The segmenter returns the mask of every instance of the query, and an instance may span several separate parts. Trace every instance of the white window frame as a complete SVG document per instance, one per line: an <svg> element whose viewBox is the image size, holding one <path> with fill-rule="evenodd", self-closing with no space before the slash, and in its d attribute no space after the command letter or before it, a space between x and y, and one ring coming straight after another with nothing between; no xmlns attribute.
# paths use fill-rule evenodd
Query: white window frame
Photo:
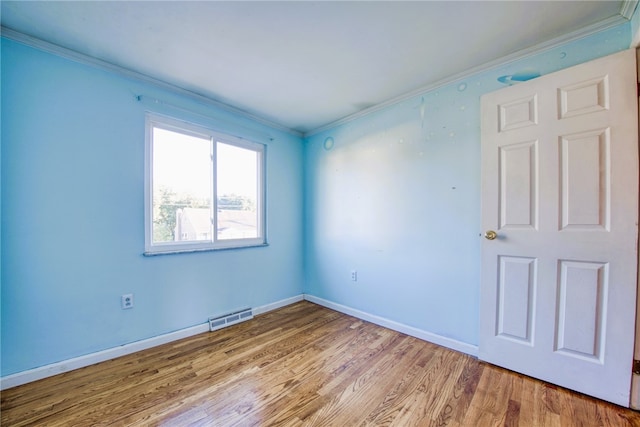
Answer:
<svg viewBox="0 0 640 427"><path fill-rule="evenodd" d="M184 121L153 113L147 113L145 123L145 256L177 253L207 251L262 246L266 246L266 206L265 202L266 188L265 172L266 152L266 145L216 131L209 128ZM210 139L212 143L213 153L211 161L212 191L212 239L204 241L153 242L153 196L154 192L153 173L153 128L160 128L201 138ZM256 206L257 216L257 238L226 239L218 240L217 231L217 218L216 153L217 142L251 150L257 153L257 174L258 186Z"/></svg>

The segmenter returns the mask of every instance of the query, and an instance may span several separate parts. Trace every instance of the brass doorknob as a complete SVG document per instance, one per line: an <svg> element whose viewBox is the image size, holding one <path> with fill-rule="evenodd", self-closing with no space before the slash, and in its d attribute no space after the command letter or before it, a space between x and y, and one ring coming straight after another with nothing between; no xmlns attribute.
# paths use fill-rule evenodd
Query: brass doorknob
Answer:
<svg viewBox="0 0 640 427"><path fill-rule="evenodd" d="M488 230L487 232L486 230L484 237L489 240L495 240L497 237L498 236L496 232L492 230Z"/></svg>

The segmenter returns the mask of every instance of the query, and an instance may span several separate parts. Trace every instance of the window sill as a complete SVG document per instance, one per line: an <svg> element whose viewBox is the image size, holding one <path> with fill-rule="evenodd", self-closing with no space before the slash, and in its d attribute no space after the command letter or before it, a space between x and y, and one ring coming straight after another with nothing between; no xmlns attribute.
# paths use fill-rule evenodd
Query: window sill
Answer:
<svg viewBox="0 0 640 427"><path fill-rule="evenodd" d="M270 246L268 243L260 243L258 244L252 244L244 246L215 247L205 248L181 249L171 249L164 251L147 251L143 252L143 256L148 257L160 256L164 255L185 254L189 253L210 252L220 251L239 250L250 248L254 248Z"/></svg>

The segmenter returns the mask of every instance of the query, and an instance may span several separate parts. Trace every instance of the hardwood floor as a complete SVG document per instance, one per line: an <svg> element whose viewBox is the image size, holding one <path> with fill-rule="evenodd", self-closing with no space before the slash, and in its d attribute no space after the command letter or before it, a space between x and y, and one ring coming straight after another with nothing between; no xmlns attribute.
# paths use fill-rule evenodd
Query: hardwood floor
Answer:
<svg viewBox="0 0 640 427"><path fill-rule="evenodd" d="M640 413L600 401L480 362L474 358L389 330L307 302L301 302L257 317L253 320L211 333L206 333L155 348L3 391L1 395L1 416L2 426L313 426L640 426Z"/></svg>

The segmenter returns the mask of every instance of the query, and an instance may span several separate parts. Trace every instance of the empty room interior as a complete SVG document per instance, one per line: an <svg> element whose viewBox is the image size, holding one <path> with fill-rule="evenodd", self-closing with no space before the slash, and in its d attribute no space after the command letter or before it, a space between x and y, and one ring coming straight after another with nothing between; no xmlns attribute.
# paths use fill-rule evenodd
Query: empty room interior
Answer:
<svg viewBox="0 0 640 427"><path fill-rule="evenodd" d="M640 13L637 0L575 1L203 1L1 1L0 291L1 425L74 425L491 426L640 425L640 343L637 338L638 108L637 48L640 44Z"/></svg>

